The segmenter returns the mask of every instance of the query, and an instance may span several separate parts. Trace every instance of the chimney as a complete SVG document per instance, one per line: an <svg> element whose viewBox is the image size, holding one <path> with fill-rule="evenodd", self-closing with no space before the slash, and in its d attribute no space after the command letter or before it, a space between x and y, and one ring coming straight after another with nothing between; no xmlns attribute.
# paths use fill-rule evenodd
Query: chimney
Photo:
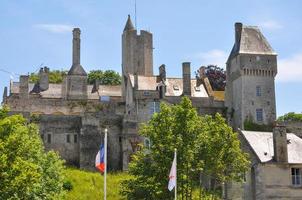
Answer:
<svg viewBox="0 0 302 200"><path fill-rule="evenodd" d="M274 154L274 158L276 162L284 163L288 163L288 158L287 137L286 128L285 126L277 125L276 125L273 130L273 138Z"/></svg>
<svg viewBox="0 0 302 200"><path fill-rule="evenodd" d="M242 23L238 22L236 23L235 24L235 43L238 44L239 44L241 39L242 25L243 27Z"/></svg>
<svg viewBox="0 0 302 200"><path fill-rule="evenodd" d="M183 64L182 62L183 76L183 95L191 96L191 77L190 62L184 62Z"/></svg>
<svg viewBox="0 0 302 200"><path fill-rule="evenodd" d="M49 68L45 66L45 67L40 69L39 74L39 86L41 91L44 91L48 89L49 87Z"/></svg>
<svg viewBox="0 0 302 200"><path fill-rule="evenodd" d="M164 81L166 80L166 73L165 66L163 63L159 68L159 75L161 80Z"/></svg>
<svg viewBox="0 0 302 200"><path fill-rule="evenodd" d="M81 32L79 28L74 28L73 31L73 57L72 64L73 66L78 65L80 65L80 36Z"/></svg>
<svg viewBox="0 0 302 200"><path fill-rule="evenodd" d="M21 75L20 78L19 92L20 98L28 98L29 86L29 76L27 75Z"/></svg>
<svg viewBox="0 0 302 200"><path fill-rule="evenodd" d="M199 78L203 79L202 80L206 77L205 70L205 66L201 66L198 71Z"/></svg>
<svg viewBox="0 0 302 200"><path fill-rule="evenodd" d="M4 102L5 102L6 99L8 94L7 89L7 87L4 87L3 98L2 104Z"/></svg>

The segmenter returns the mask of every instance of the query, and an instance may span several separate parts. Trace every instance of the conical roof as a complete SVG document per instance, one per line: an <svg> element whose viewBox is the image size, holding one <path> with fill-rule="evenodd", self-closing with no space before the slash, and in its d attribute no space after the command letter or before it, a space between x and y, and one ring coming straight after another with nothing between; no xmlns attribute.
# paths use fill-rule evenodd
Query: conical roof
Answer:
<svg viewBox="0 0 302 200"><path fill-rule="evenodd" d="M129 14L128 17L124 30L125 31L134 30L135 29L131 20L131 18Z"/></svg>
<svg viewBox="0 0 302 200"><path fill-rule="evenodd" d="M78 65L73 65L70 70L69 69L68 75L74 75L87 76L87 74L83 68L80 64L76 64Z"/></svg>

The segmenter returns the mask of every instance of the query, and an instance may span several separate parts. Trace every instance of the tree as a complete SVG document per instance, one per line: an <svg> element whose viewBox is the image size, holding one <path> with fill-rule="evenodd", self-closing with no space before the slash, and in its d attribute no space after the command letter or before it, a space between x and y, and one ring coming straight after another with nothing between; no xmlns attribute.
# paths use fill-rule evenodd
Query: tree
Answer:
<svg viewBox="0 0 302 200"><path fill-rule="evenodd" d="M121 83L121 77L118 72L116 72L113 70L104 70L106 71L98 70L93 70L88 73L88 83L90 84L94 84L94 83L97 79L101 85L120 85ZM62 70L51 70L53 71L49 71L49 83L53 83L58 84L63 82L63 78L67 75L68 71ZM39 75L36 73L31 73L29 79L31 83L37 83L39 80Z"/></svg>
<svg viewBox="0 0 302 200"><path fill-rule="evenodd" d="M37 125L29 123L20 115L16 115L8 116L6 107L0 110L0 191L0 199L61 199L63 194L63 162L55 152L51 151L47 153L44 152L43 145L38 132Z"/></svg>
<svg viewBox="0 0 302 200"><path fill-rule="evenodd" d="M57 83L62 83L63 81L64 76L68 75L67 74L67 71L63 70L53 70L49 72L49 83L54 83L59 84ZM36 73L31 73L29 78L30 82L34 83L38 82L39 78L39 75Z"/></svg>
<svg viewBox="0 0 302 200"><path fill-rule="evenodd" d="M112 70L108 70L104 71L100 70L93 70L89 72L88 77L88 82L89 84L93 84L97 79L101 85L120 85L121 83L121 76L116 72Z"/></svg>
<svg viewBox="0 0 302 200"><path fill-rule="evenodd" d="M279 117L278 120L279 121L289 121L302 122L302 113L288 112L290 113L288 113L284 115Z"/></svg>
<svg viewBox="0 0 302 200"><path fill-rule="evenodd" d="M215 65L207 65L209 66L205 67L205 74L208 78L210 82L213 89L213 90L224 91L226 83L226 75L224 69L221 68Z"/></svg>
<svg viewBox="0 0 302 200"><path fill-rule="evenodd" d="M144 147L134 155L132 161L129 165L129 172L132 176L132 178L122 183L122 194L129 199L173 199L173 193L167 190L169 171L172 163L174 148L177 148L178 159L177 162L178 190L179 196L183 199L193 199L193 190L198 184L198 179L201 172L215 179L219 183L231 180L241 181L241 174L246 171L249 163L247 155L240 150L240 143L237 136L227 124L220 114L213 116L199 116L187 97L184 97L179 105L171 105L161 104L161 111L154 114L151 120L141 127L139 133L143 136L151 139L151 146L149 150Z"/></svg>

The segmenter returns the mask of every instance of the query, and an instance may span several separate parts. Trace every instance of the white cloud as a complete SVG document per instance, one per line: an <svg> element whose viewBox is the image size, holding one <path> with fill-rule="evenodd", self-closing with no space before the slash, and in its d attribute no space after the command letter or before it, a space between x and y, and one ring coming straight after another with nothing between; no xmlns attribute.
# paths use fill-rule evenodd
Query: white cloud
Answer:
<svg viewBox="0 0 302 200"><path fill-rule="evenodd" d="M222 50L216 49L211 50L206 52L201 52L194 55L193 58L198 60L199 63L203 65L209 65L211 64L216 65L220 67L225 68L225 64L227 60L228 56L228 53Z"/></svg>
<svg viewBox="0 0 302 200"><path fill-rule="evenodd" d="M259 23L259 26L264 29L271 30L282 29L283 27L280 23L274 20L267 20L269 21L264 21Z"/></svg>
<svg viewBox="0 0 302 200"><path fill-rule="evenodd" d="M277 81L282 82L302 82L302 53L297 53L299 54L296 54L284 59L279 59L278 64L278 73L276 79Z"/></svg>
<svg viewBox="0 0 302 200"><path fill-rule="evenodd" d="M34 26L34 27L42 30L48 31L54 33L68 33L66 32L70 33L73 29L73 26L69 25L61 24L37 24L35 25Z"/></svg>

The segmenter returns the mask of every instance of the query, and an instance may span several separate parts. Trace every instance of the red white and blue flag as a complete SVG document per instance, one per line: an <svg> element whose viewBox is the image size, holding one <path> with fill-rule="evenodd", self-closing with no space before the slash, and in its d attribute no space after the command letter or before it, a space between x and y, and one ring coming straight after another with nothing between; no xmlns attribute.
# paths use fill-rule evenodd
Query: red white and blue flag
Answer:
<svg viewBox="0 0 302 200"><path fill-rule="evenodd" d="M95 167L101 172L104 173L105 168L104 155L104 147L103 143L100 147L100 149L97 154L96 157L95 163Z"/></svg>

